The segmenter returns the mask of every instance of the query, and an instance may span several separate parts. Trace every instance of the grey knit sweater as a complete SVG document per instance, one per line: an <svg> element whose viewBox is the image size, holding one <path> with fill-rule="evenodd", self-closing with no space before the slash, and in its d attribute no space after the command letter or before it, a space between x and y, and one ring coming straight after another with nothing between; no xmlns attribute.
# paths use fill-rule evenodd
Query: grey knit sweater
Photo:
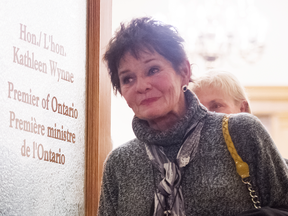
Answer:
<svg viewBox="0 0 288 216"><path fill-rule="evenodd" d="M155 186L161 181L160 174L152 165L147 156L144 143L162 145L167 156L173 162L181 145L184 134L189 125L202 116L206 116L205 124L202 130L196 156L186 167L182 182L186 216L198 215L202 216L209 215L236 215L242 212L253 208L248 191L236 171L234 162L226 146L222 132L222 122L223 114L211 113L206 111L191 92L187 92L185 96L189 106L187 113L173 128L164 132L154 131L143 121L135 117L133 121L133 128L137 138L132 140L113 151L106 161L103 176L98 216L112 216L116 215L127 216L150 216L153 212ZM288 167L276 148L268 133L257 118L249 114L236 114L229 119L229 131L239 155L249 164L251 180L260 198L262 206L276 207L282 205L288 206Z"/></svg>

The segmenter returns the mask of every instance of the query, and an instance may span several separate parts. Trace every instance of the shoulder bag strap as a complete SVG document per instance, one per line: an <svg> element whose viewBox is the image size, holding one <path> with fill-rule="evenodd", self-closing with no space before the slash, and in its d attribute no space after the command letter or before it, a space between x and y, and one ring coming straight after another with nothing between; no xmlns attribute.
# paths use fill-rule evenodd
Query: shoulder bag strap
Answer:
<svg viewBox="0 0 288 216"><path fill-rule="evenodd" d="M235 163L237 172L240 176L242 178L242 182L246 185L250 195L252 201L255 208L257 209L261 208L261 205L259 201L255 191L252 186L249 173L249 168L248 164L241 159L236 150L233 142L230 135L228 127L229 115L224 115L223 119L222 120L222 129L224 138L228 149Z"/></svg>

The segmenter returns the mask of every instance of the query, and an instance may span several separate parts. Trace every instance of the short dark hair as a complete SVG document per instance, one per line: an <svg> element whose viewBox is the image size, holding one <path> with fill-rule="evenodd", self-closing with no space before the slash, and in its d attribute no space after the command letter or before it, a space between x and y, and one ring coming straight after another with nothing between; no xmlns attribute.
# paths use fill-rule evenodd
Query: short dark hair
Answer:
<svg viewBox="0 0 288 216"><path fill-rule="evenodd" d="M139 18L133 19L126 25L122 23L120 25L120 29L116 31L115 35L110 41L103 59L106 61L108 69L115 95L117 92L121 93L118 72L119 63L122 57L128 52L137 59L140 51L149 51L154 52L154 50L165 58L172 63L172 65L177 73L180 69L181 65L187 58L184 48L182 43L184 42L183 38L179 35L177 30L173 26L165 24L161 22L148 17Z"/></svg>

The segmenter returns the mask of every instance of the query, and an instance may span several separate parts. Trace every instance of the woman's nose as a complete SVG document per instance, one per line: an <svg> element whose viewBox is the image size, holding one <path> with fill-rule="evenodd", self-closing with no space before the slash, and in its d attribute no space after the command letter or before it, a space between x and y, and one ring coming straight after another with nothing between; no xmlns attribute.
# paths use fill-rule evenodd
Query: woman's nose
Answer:
<svg viewBox="0 0 288 216"><path fill-rule="evenodd" d="M139 78L137 81L136 88L137 92L141 93L145 93L151 89L152 87L151 82L150 84L150 79L148 78Z"/></svg>

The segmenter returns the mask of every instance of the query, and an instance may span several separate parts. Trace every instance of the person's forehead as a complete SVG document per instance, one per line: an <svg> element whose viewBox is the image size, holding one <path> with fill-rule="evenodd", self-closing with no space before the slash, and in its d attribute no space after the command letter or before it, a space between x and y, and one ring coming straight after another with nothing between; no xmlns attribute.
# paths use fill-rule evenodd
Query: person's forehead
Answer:
<svg viewBox="0 0 288 216"><path fill-rule="evenodd" d="M169 62L166 58L155 51L151 51L147 49L148 50L140 50L137 54L137 56L134 55L130 52L126 52L120 60L119 63L118 69L118 73L124 70L127 70L127 67L133 66L132 67L136 66L135 63L138 64L146 64L150 62L157 61L165 62L165 64L170 64L168 65L172 66L171 62Z"/></svg>
<svg viewBox="0 0 288 216"><path fill-rule="evenodd" d="M210 85L208 84L204 84L200 87L202 88L200 88L195 91L201 94L217 94L215 95L219 94L224 95L225 93L225 91L220 87L215 87L215 86L210 84Z"/></svg>
<svg viewBox="0 0 288 216"><path fill-rule="evenodd" d="M201 100L201 97L206 97L206 99L213 100L233 100L232 96L230 94L220 87L218 87L211 85L206 85L202 86L202 88L197 90L196 92L199 96Z"/></svg>
<svg viewBox="0 0 288 216"><path fill-rule="evenodd" d="M132 61L144 61L148 59L149 58L156 56L155 53L147 51L139 51L139 53L137 53L137 56L134 55L129 51L125 53L120 60L119 63L118 69L122 67L128 63Z"/></svg>
<svg viewBox="0 0 288 216"><path fill-rule="evenodd" d="M159 54L158 55L160 54L152 48L150 49L149 49L145 47L140 47L140 48L133 50L128 50L120 57L120 61L123 60L125 60L125 58L134 58L138 60L139 59L155 55Z"/></svg>

